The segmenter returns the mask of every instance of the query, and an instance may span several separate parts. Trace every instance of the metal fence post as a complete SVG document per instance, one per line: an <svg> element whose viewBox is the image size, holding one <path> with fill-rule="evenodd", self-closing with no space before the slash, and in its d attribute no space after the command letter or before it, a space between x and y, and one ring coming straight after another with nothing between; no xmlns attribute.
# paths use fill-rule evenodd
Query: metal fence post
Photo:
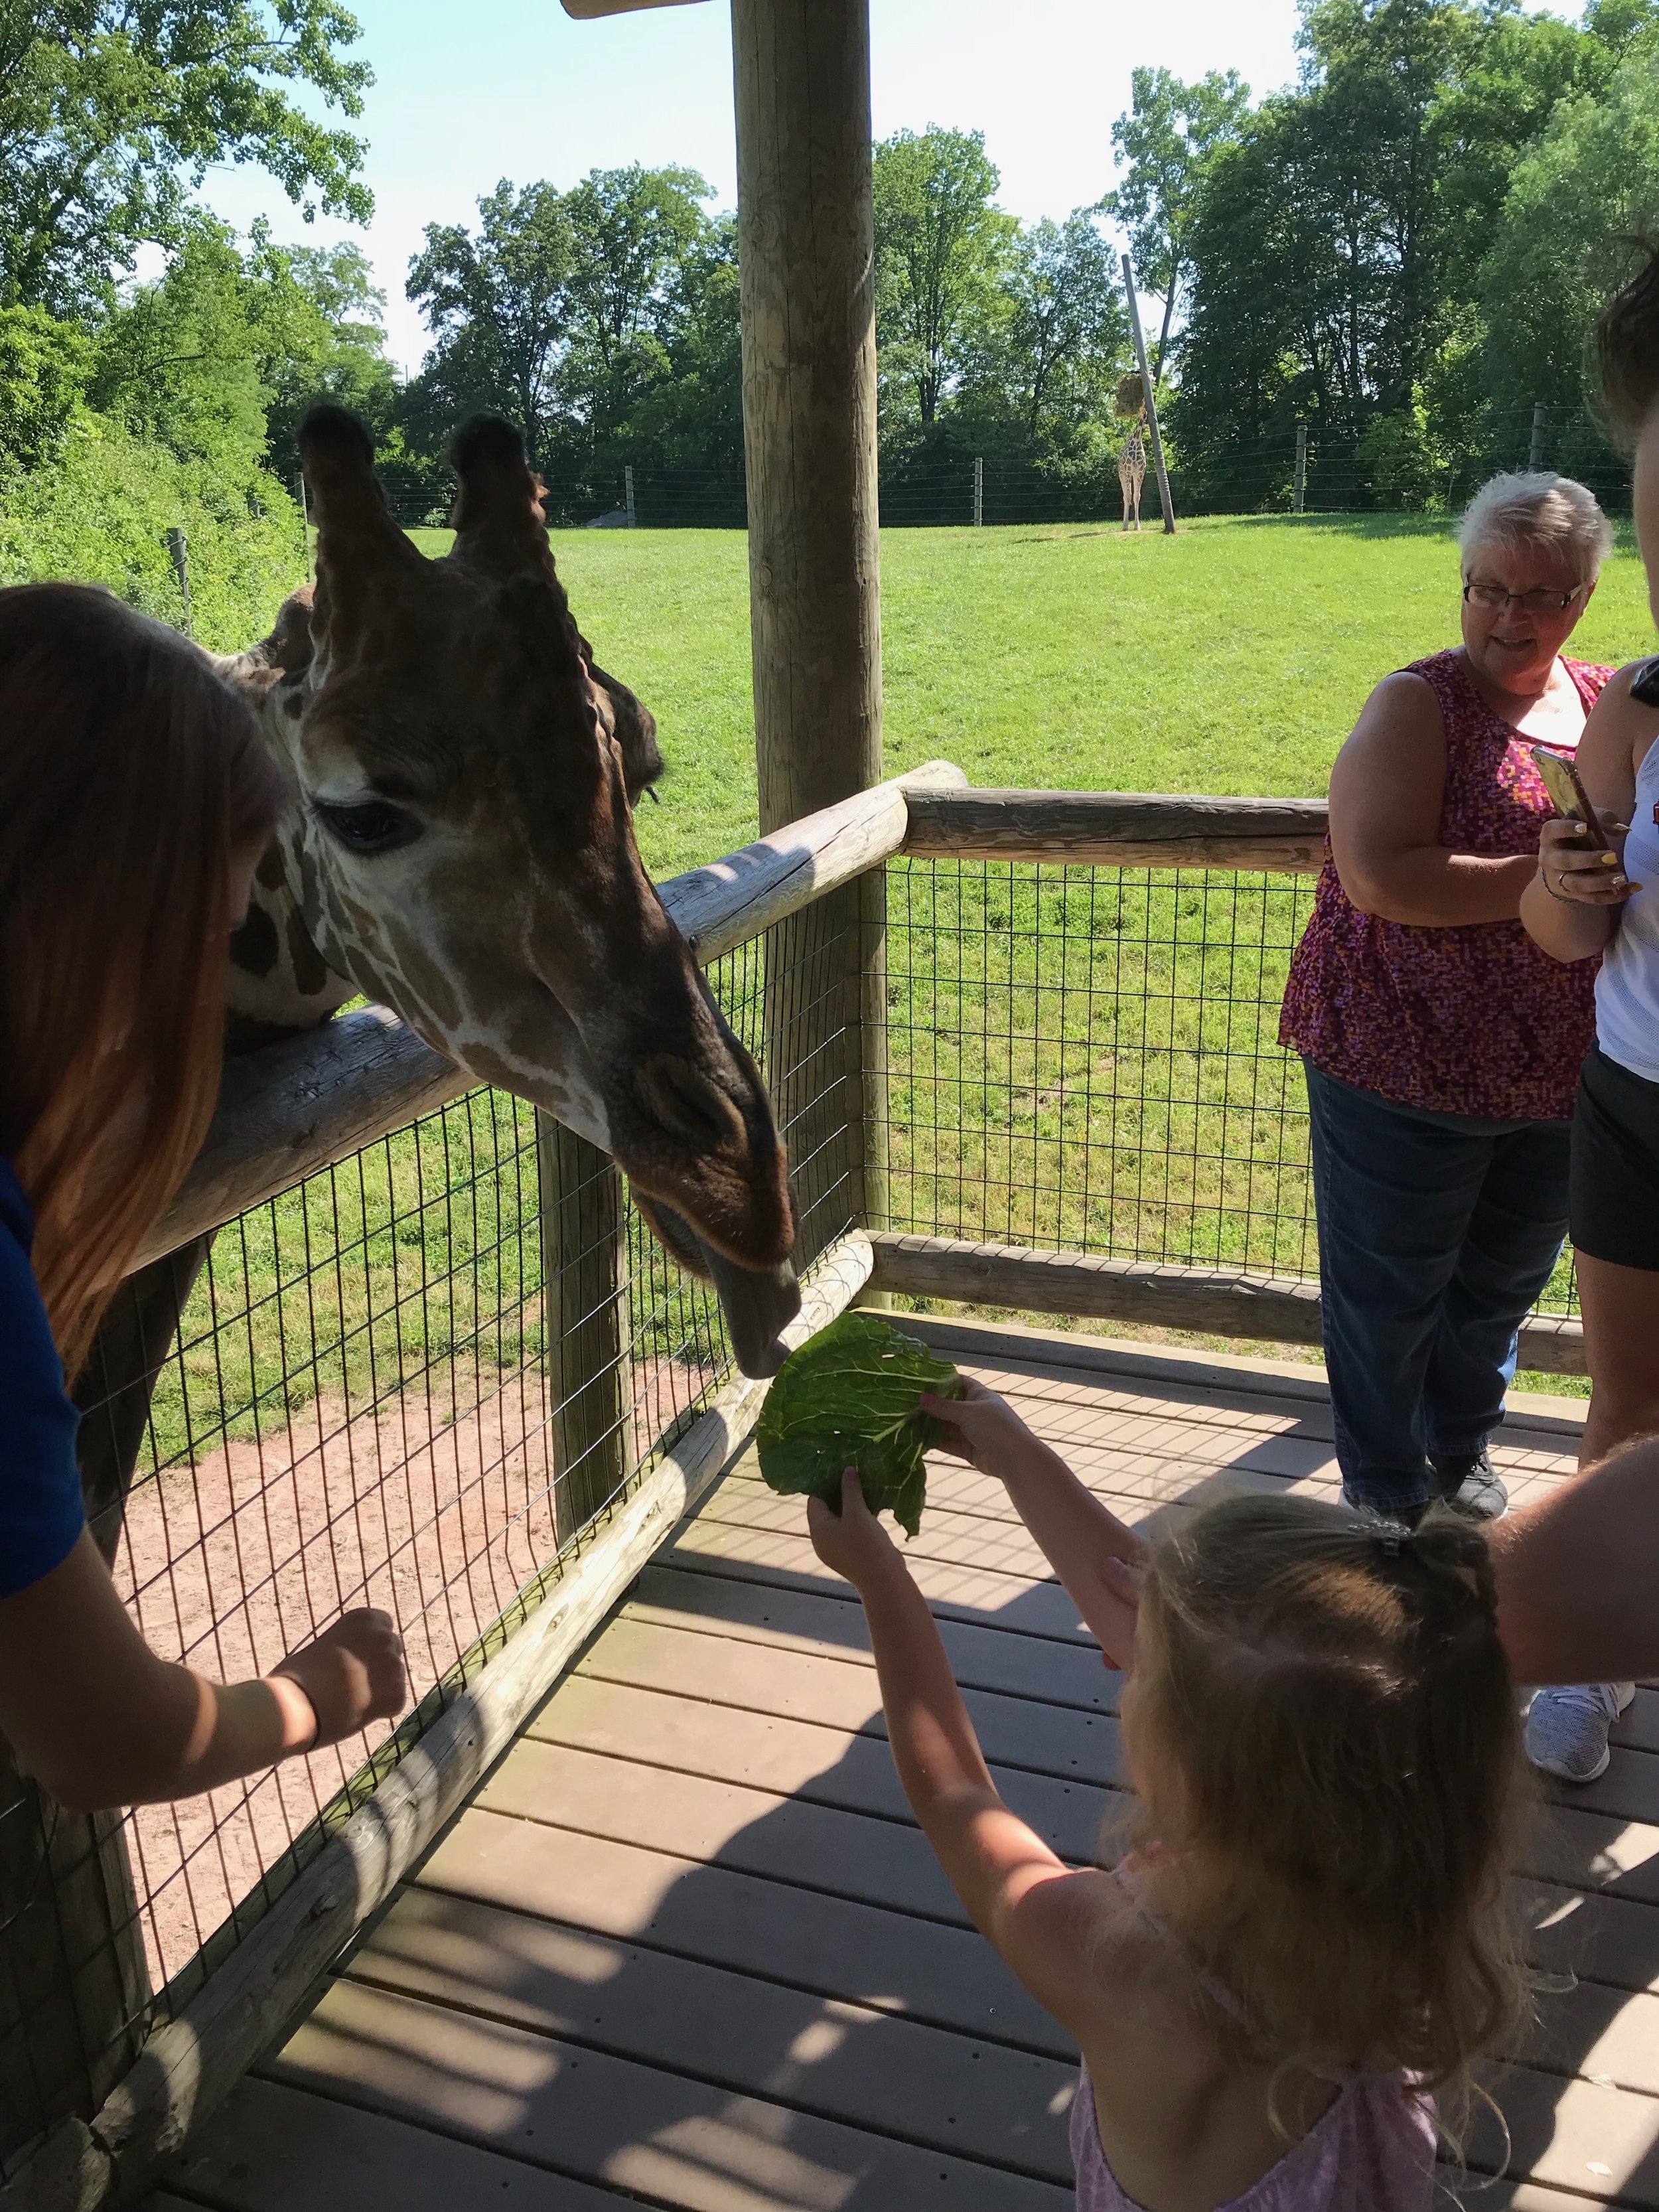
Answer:
<svg viewBox="0 0 1659 2212"><path fill-rule="evenodd" d="M983 458L975 456L973 465L973 523L975 527L983 526Z"/></svg>
<svg viewBox="0 0 1659 2212"><path fill-rule="evenodd" d="M184 629L189 635L191 623L190 588L188 569L188 544L185 532L181 527L174 526L167 531L166 540L181 596Z"/></svg>
<svg viewBox="0 0 1659 2212"><path fill-rule="evenodd" d="M1534 403L1528 465L1528 471L1536 471L1542 469L1546 439L1546 404L1541 401Z"/></svg>
<svg viewBox="0 0 1659 2212"><path fill-rule="evenodd" d="M624 501L628 526L637 527L637 519L635 501L635 473L632 465L626 465L624 470Z"/></svg>
<svg viewBox="0 0 1659 2212"><path fill-rule="evenodd" d="M543 1312L554 1466L556 1528L561 1550L598 1511L620 1494L634 1464L628 1344L623 1188L619 1172L608 1155L539 1109L537 1114L543 1267Z"/></svg>
<svg viewBox="0 0 1659 2212"><path fill-rule="evenodd" d="M1309 434L1308 425L1304 422L1297 424L1294 486L1294 511L1298 514L1304 513Z"/></svg>

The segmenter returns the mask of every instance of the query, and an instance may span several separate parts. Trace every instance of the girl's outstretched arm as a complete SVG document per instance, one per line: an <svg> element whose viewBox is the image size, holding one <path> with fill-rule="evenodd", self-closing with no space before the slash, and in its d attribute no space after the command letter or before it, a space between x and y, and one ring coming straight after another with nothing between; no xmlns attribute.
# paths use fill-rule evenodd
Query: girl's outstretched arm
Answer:
<svg viewBox="0 0 1659 2212"><path fill-rule="evenodd" d="M866 1612L894 1761L908 1799L957 1893L973 1920L1042 2004L1076 2033L1092 1983L1079 1964L1087 1948L1078 1940L1103 1877L1096 1872L1073 1874L1046 1844L1007 1808L994 1787L930 1612L891 1540L866 1505L855 1472L845 1473L840 1516L818 1498L808 1501L813 1547L825 1565L854 1583Z"/></svg>
<svg viewBox="0 0 1659 2212"><path fill-rule="evenodd" d="M1131 1592L1127 1602L1122 1568L1139 1569L1147 1551L1142 1540L1090 1492L1054 1451L1039 1439L1002 1397L970 1378L964 1378L964 1395L953 1401L925 1395L921 1407L947 1428L945 1449L1003 1482L1018 1512L1114 1668L1127 1668L1132 1654L1135 1617Z"/></svg>

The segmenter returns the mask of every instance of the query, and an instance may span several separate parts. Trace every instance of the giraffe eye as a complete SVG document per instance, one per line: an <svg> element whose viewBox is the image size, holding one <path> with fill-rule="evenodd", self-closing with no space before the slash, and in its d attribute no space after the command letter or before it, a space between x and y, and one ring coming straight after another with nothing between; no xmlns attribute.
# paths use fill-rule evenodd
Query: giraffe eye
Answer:
<svg viewBox="0 0 1659 2212"><path fill-rule="evenodd" d="M409 844L420 836L422 824L413 817L389 803L376 799L351 805L313 804L316 815L331 835L348 850L361 854L376 854Z"/></svg>

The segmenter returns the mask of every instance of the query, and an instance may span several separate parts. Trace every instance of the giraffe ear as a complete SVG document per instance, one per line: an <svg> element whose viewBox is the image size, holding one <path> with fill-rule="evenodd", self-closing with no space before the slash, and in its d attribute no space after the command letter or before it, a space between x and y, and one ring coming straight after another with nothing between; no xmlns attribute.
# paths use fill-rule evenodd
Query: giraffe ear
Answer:
<svg viewBox="0 0 1659 2212"><path fill-rule="evenodd" d="M343 631L360 631L389 574L410 573L427 565L422 556L392 518L373 468L373 445L365 426L346 409L322 402L308 410L298 433L299 450L317 528L317 591L312 627L337 651Z"/></svg>
<svg viewBox="0 0 1659 2212"><path fill-rule="evenodd" d="M520 434L500 416L479 414L461 426L452 439L448 458L458 481L459 493L453 517L457 550L474 565L502 577L550 561L540 502L544 487L530 470Z"/></svg>

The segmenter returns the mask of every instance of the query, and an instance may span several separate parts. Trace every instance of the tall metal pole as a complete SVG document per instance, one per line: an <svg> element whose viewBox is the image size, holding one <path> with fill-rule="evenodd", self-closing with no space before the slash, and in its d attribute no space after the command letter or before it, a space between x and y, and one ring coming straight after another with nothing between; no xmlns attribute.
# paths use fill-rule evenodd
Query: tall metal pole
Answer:
<svg viewBox="0 0 1659 2212"><path fill-rule="evenodd" d="M635 501L635 473L632 465L624 465L624 505L628 525L630 528L637 526L637 516Z"/></svg>
<svg viewBox="0 0 1659 2212"><path fill-rule="evenodd" d="M1528 471L1537 471L1542 469L1546 439L1546 404L1540 401L1534 404L1528 465Z"/></svg>
<svg viewBox="0 0 1659 2212"><path fill-rule="evenodd" d="M1156 397L1149 368L1130 254L1126 252L1121 256L1122 276L1130 313L1133 342L1145 393L1155 468L1162 504L1164 534L1175 534L1175 520L1157 411Z"/></svg>
<svg viewBox="0 0 1659 2212"><path fill-rule="evenodd" d="M1294 511L1299 514L1304 512L1309 435L1307 422L1298 422L1297 426L1294 485Z"/></svg>
<svg viewBox="0 0 1659 2212"><path fill-rule="evenodd" d="M975 527L983 526L983 457L975 457L973 465L973 523Z"/></svg>

